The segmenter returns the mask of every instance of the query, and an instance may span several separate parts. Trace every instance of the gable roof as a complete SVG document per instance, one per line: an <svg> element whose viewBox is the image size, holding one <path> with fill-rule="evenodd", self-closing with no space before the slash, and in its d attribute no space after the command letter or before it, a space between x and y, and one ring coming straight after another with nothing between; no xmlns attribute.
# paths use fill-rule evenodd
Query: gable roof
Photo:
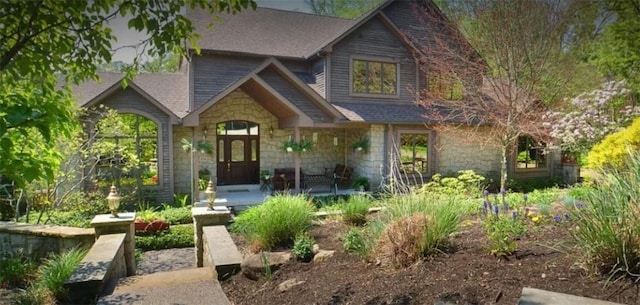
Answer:
<svg viewBox="0 0 640 305"><path fill-rule="evenodd" d="M165 112L177 118L182 118L187 114L188 108L188 76L184 73L142 73L137 75L129 84L129 86L140 93ZM125 75L121 73L102 72L98 74L100 81L91 80L74 87L73 91L80 106L88 106L100 102L101 100L117 90L122 90L121 82Z"/></svg>
<svg viewBox="0 0 640 305"><path fill-rule="evenodd" d="M203 10L187 9L187 16L192 22L197 31L202 37L198 42L201 49L206 50L295 58L307 58L337 36L351 28L358 21L347 19L257 7L255 11L249 9L234 15L225 14L214 16ZM213 23L213 28L208 27Z"/></svg>

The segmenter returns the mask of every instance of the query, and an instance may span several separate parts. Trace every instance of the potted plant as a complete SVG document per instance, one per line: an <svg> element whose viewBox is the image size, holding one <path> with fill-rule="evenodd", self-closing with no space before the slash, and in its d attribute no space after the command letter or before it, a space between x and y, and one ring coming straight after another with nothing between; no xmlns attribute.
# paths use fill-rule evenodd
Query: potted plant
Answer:
<svg viewBox="0 0 640 305"><path fill-rule="evenodd" d="M306 152L307 150L311 150L313 147L313 142L309 141L310 140L303 139L298 145L298 152Z"/></svg>
<svg viewBox="0 0 640 305"><path fill-rule="evenodd" d="M366 136L364 136L362 137L352 144L352 149L353 147L354 151L368 151L370 143L370 141L368 137Z"/></svg>
<svg viewBox="0 0 640 305"><path fill-rule="evenodd" d="M158 232L169 229L170 225L159 213L152 209L148 209L137 212L136 218L134 222L134 226L136 231L152 232Z"/></svg>
<svg viewBox="0 0 640 305"><path fill-rule="evenodd" d="M370 189L369 179L366 177L360 176L353 180L351 187L355 189L361 191L369 191Z"/></svg>
<svg viewBox="0 0 640 305"><path fill-rule="evenodd" d="M290 139L284 142L282 147L283 151L288 152L286 153L292 152L297 150L297 144L294 140Z"/></svg>

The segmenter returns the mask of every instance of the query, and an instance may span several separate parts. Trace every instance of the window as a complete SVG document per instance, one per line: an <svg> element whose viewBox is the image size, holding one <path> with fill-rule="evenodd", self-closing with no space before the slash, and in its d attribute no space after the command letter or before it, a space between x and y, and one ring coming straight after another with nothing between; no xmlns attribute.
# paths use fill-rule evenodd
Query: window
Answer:
<svg viewBox="0 0 640 305"><path fill-rule="evenodd" d="M401 168L404 173L413 173L428 174L428 158L429 136L428 134L405 134L400 135L400 142L401 146L400 150Z"/></svg>
<svg viewBox="0 0 640 305"><path fill-rule="evenodd" d="M352 60L352 93L361 94L397 95L397 89L398 85L397 80L398 74L397 63L392 62L372 61L357 59Z"/></svg>
<svg viewBox="0 0 640 305"><path fill-rule="evenodd" d="M532 137L526 136L522 136L518 138L517 156L516 165L516 169L539 169L546 168L547 164L546 156L545 151L546 145L543 143L534 141Z"/></svg>
<svg viewBox="0 0 640 305"><path fill-rule="evenodd" d="M143 116L135 114L119 114L114 112L99 121L97 125L97 139L92 148L97 158L97 175L99 186L107 187L113 184L120 187L134 187L159 185L158 166L158 127L155 122Z"/></svg>
<svg viewBox="0 0 640 305"><path fill-rule="evenodd" d="M428 78L428 87L429 91L435 96L449 100L458 100L462 99L463 95L463 89L462 82L454 77L449 75L433 75Z"/></svg>

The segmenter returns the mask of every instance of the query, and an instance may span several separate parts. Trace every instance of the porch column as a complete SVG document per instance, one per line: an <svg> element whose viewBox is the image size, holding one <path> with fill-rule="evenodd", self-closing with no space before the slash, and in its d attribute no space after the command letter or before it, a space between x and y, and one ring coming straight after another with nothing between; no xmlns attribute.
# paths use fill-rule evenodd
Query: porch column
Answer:
<svg viewBox="0 0 640 305"><path fill-rule="evenodd" d="M298 153L296 153L294 157L295 179L295 191L296 193L300 193L300 186L301 188L300 181L301 175L300 171L301 161L301 155L298 151ZM296 143L300 143L300 129L299 127L295 127L295 139Z"/></svg>

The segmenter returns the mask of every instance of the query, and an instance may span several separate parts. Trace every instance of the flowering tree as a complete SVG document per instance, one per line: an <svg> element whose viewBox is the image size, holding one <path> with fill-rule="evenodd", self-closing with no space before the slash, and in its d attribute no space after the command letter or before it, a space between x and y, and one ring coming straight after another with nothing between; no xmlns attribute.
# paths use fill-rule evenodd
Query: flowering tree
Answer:
<svg viewBox="0 0 640 305"><path fill-rule="evenodd" d="M634 117L640 115L640 106L632 105L627 98L629 91L625 86L625 82L615 81L610 81L603 84L602 88L578 95L570 100L565 111L550 111L545 115L546 125L550 128L552 137L559 140L559 145L563 150L574 153L586 153L596 144L600 142L608 135L617 131L630 124Z"/></svg>

